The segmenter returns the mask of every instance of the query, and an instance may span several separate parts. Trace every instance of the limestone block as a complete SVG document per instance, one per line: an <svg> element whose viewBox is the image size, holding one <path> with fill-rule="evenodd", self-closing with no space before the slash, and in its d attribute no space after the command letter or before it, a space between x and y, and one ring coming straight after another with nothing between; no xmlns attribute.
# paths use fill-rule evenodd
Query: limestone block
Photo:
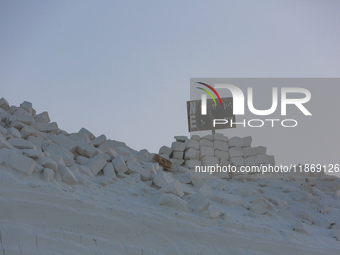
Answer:
<svg viewBox="0 0 340 255"><path fill-rule="evenodd" d="M49 132L56 131L58 130L58 126L56 122L46 123L38 122L36 122L31 125L40 131L43 132Z"/></svg>
<svg viewBox="0 0 340 255"><path fill-rule="evenodd" d="M244 142L242 138L238 137L233 137L231 138L230 138L228 142L230 148L231 147L235 147L239 146L241 147L243 146L243 142Z"/></svg>
<svg viewBox="0 0 340 255"><path fill-rule="evenodd" d="M243 151L241 146L236 146L238 147L234 147L230 148L228 152L229 152L230 157L243 157Z"/></svg>
<svg viewBox="0 0 340 255"><path fill-rule="evenodd" d="M150 178L150 170L144 168L138 163L134 163L128 162L127 165L128 171L126 173L130 174L139 173L142 181L148 181Z"/></svg>
<svg viewBox="0 0 340 255"><path fill-rule="evenodd" d="M26 140L19 138L12 138L8 140L8 143L12 145L14 147L18 149L36 149L35 145L32 143Z"/></svg>
<svg viewBox="0 0 340 255"><path fill-rule="evenodd" d="M31 158L39 158L42 154L42 152L38 150L32 149L24 149L23 152L23 154Z"/></svg>
<svg viewBox="0 0 340 255"><path fill-rule="evenodd" d="M19 116L15 116L15 119L20 122L26 125L30 125L28 126L32 125L32 124L34 120L33 116L27 115L17 115Z"/></svg>
<svg viewBox="0 0 340 255"><path fill-rule="evenodd" d="M189 159L199 159L200 153L200 151L193 148L189 148L189 149L185 151L184 159L188 160Z"/></svg>
<svg viewBox="0 0 340 255"><path fill-rule="evenodd" d="M100 154L90 159L86 166L90 168L90 169L94 175L97 175L99 171L100 171L106 166L107 162L105 158L101 155Z"/></svg>
<svg viewBox="0 0 340 255"><path fill-rule="evenodd" d="M206 135L202 137L201 138L201 139L205 139L211 141L215 140L214 139L214 136L212 135Z"/></svg>
<svg viewBox="0 0 340 255"><path fill-rule="evenodd" d="M224 134L216 133L215 133L213 137L214 137L214 141L218 140L219 141L228 142L228 137L223 135Z"/></svg>
<svg viewBox="0 0 340 255"><path fill-rule="evenodd" d="M258 146L253 148L255 151L257 155L262 155L266 154L266 147L262 146Z"/></svg>
<svg viewBox="0 0 340 255"><path fill-rule="evenodd" d="M160 189L160 192L169 193L171 193L179 197L183 197L184 195L183 189L183 185L177 180L174 181L165 186Z"/></svg>
<svg viewBox="0 0 340 255"><path fill-rule="evenodd" d="M73 165L74 165L75 162L74 159L73 155L62 153L63 154L59 154L63 159L65 166L69 167Z"/></svg>
<svg viewBox="0 0 340 255"><path fill-rule="evenodd" d="M267 163L271 165L275 165L275 157L272 155L267 155Z"/></svg>
<svg viewBox="0 0 340 255"><path fill-rule="evenodd" d="M30 102L24 101L24 102L20 104L20 108L24 109L26 111L31 115L32 115L33 111L32 103Z"/></svg>
<svg viewBox="0 0 340 255"><path fill-rule="evenodd" d="M243 143L242 147L250 147L251 146L252 138L251 136L247 136L249 137L244 137L243 139Z"/></svg>
<svg viewBox="0 0 340 255"><path fill-rule="evenodd" d="M210 203L207 198L202 195L201 193L197 192L190 196L188 200L190 205L194 207L202 209L204 207L209 207Z"/></svg>
<svg viewBox="0 0 340 255"><path fill-rule="evenodd" d="M63 134L60 134L60 135L53 137L51 140L55 143L69 151L73 153L75 152L77 148L77 144L72 140Z"/></svg>
<svg viewBox="0 0 340 255"><path fill-rule="evenodd" d="M173 150L180 151L184 151L185 149L185 143L179 142L173 142L171 147Z"/></svg>
<svg viewBox="0 0 340 255"><path fill-rule="evenodd" d="M199 188L203 186L205 183L204 184L204 179L200 173L192 172L190 174L190 179L195 188Z"/></svg>
<svg viewBox="0 0 340 255"><path fill-rule="evenodd" d="M214 155L214 149L215 148L211 147L202 146L200 149L200 158L202 159L204 157L208 156L213 157Z"/></svg>
<svg viewBox="0 0 340 255"><path fill-rule="evenodd" d="M106 136L105 135L101 135L98 137L93 139L92 141L93 145L97 147L98 146L106 142L107 140Z"/></svg>
<svg viewBox="0 0 340 255"><path fill-rule="evenodd" d="M46 168L53 169L51 170L57 171L57 163L53 160L45 156L41 156L38 161L39 164Z"/></svg>
<svg viewBox="0 0 340 255"><path fill-rule="evenodd" d="M174 136L175 140L178 142L186 143L184 142L188 139L187 136Z"/></svg>
<svg viewBox="0 0 340 255"><path fill-rule="evenodd" d="M202 166L215 166L219 164L219 161L217 157L206 156L201 159Z"/></svg>
<svg viewBox="0 0 340 255"><path fill-rule="evenodd" d="M243 147L242 149L244 157L255 156L257 155L256 150L251 147Z"/></svg>
<svg viewBox="0 0 340 255"><path fill-rule="evenodd" d="M38 131L34 128L30 126L25 126L20 130L21 138L25 139L29 136L38 136Z"/></svg>
<svg viewBox="0 0 340 255"><path fill-rule="evenodd" d="M193 159L194 160L187 160L185 161L185 165L187 168L191 168L191 169L196 167L197 166L201 166L201 161Z"/></svg>
<svg viewBox="0 0 340 255"><path fill-rule="evenodd" d="M245 157L244 160L246 166L255 166L259 165L259 163L257 157L258 156L248 156L250 157Z"/></svg>
<svg viewBox="0 0 340 255"><path fill-rule="evenodd" d="M89 161L89 159L83 156L81 156L79 155L76 159L76 163L80 164L81 165L86 165Z"/></svg>
<svg viewBox="0 0 340 255"><path fill-rule="evenodd" d="M229 147L228 143L226 142L221 141L217 140L215 140L214 143L214 148L215 150L228 151Z"/></svg>
<svg viewBox="0 0 340 255"><path fill-rule="evenodd" d="M160 203L160 205L168 206L179 210L184 212L188 212L187 206L187 202L180 198L172 194L166 194L164 195L163 195L159 203Z"/></svg>
<svg viewBox="0 0 340 255"><path fill-rule="evenodd" d="M216 157L220 159L224 159L228 160L229 158L229 153L227 151L215 150L215 157Z"/></svg>
<svg viewBox="0 0 340 255"><path fill-rule="evenodd" d="M162 146L159 151L160 156L161 154L165 154L169 156L170 156L173 150L173 149L170 148L166 146Z"/></svg>
<svg viewBox="0 0 340 255"><path fill-rule="evenodd" d="M154 184L160 188L167 186L169 184L175 180L167 173L162 171L159 171L156 176L155 176L153 180Z"/></svg>
<svg viewBox="0 0 340 255"><path fill-rule="evenodd" d="M14 138L21 138L21 134L20 133L16 128L12 127L10 128L8 128L7 131L6 136L12 136Z"/></svg>
<svg viewBox="0 0 340 255"><path fill-rule="evenodd" d="M98 150L94 147L86 143L81 139L80 139L76 141L77 147L76 152L83 156L90 158L91 158L97 155L98 154Z"/></svg>
<svg viewBox="0 0 340 255"><path fill-rule="evenodd" d="M49 182L53 181L54 173L54 171L53 170L48 168L44 168L44 170L43 174L44 180Z"/></svg>
<svg viewBox="0 0 340 255"><path fill-rule="evenodd" d="M206 139L200 139L199 144L201 148L203 146L208 147L214 147L214 143L213 142Z"/></svg>
<svg viewBox="0 0 340 255"><path fill-rule="evenodd" d="M4 109L6 111L10 109L9 103L8 103L6 99L2 97L0 100L0 108Z"/></svg>
<svg viewBox="0 0 340 255"><path fill-rule="evenodd" d="M244 158L242 157L232 157L229 159L230 163L231 163L235 166L243 166L245 165Z"/></svg>
<svg viewBox="0 0 340 255"><path fill-rule="evenodd" d="M267 155L263 154L255 156L257 157L257 160L259 164L267 164L268 162L268 160Z"/></svg>
<svg viewBox="0 0 340 255"><path fill-rule="evenodd" d="M113 164L110 162L109 161L103 169L103 172L105 176L114 180L117 181L117 177L115 172Z"/></svg>
<svg viewBox="0 0 340 255"><path fill-rule="evenodd" d="M43 123L49 123L50 121L49 115L48 112L45 111L39 114L34 117L36 122Z"/></svg>
<svg viewBox="0 0 340 255"><path fill-rule="evenodd" d="M185 141L185 148L187 149L192 148L196 150L199 150L200 146L199 141L194 139L189 139Z"/></svg>
<svg viewBox="0 0 340 255"><path fill-rule="evenodd" d="M78 132L78 133L81 137L82 135L86 136L91 140L95 139L95 136L88 130L84 128L81 128Z"/></svg>
<svg viewBox="0 0 340 255"><path fill-rule="evenodd" d="M1 133L4 137L6 135L7 131L7 129L0 125L0 135ZM0 124L1 122L1 115L0 117Z"/></svg>
<svg viewBox="0 0 340 255"><path fill-rule="evenodd" d="M35 168L36 164L34 160L28 157L16 152L15 152L11 154L9 161L10 166L15 170L22 172L28 175L32 174L32 173Z"/></svg>
<svg viewBox="0 0 340 255"><path fill-rule="evenodd" d="M254 195L253 194L253 190L245 187L240 186L242 187L238 187L236 190L236 192L242 196L246 196L246 197Z"/></svg>
<svg viewBox="0 0 340 255"><path fill-rule="evenodd" d="M4 137L0 136L0 148L11 149L13 148L13 146L7 142L7 141Z"/></svg>
<svg viewBox="0 0 340 255"><path fill-rule="evenodd" d="M304 224L299 220L294 224L293 230L300 233L307 235L310 235Z"/></svg>
<svg viewBox="0 0 340 255"><path fill-rule="evenodd" d="M192 135L190 139L191 139L199 141L200 140L200 136L198 135Z"/></svg>
<svg viewBox="0 0 340 255"><path fill-rule="evenodd" d="M172 152L172 158L179 159L183 159L184 152L183 151L179 151L175 150Z"/></svg>
<svg viewBox="0 0 340 255"><path fill-rule="evenodd" d="M61 177L63 182L69 185L76 185L78 182L77 178L74 175L67 167L62 164L58 163L58 173L59 173Z"/></svg>
<svg viewBox="0 0 340 255"><path fill-rule="evenodd" d="M95 178L94 174L92 172L89 167L83 165L79 165L78 168L80 173L84 174L90 177L91 178Z"/></svg>

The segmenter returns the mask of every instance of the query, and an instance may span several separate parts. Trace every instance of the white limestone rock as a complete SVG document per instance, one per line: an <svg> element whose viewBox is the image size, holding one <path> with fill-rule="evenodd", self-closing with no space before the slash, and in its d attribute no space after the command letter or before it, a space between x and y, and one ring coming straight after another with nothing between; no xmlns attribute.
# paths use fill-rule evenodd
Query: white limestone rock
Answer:
<svg viewBox="0 0 340 255"><path fill-rule="evenodd" d="M240 146L235 146L237 147L233 147L228 150L230 151L228 151L231 158L234 157L243 157L244 154L243 153L242 147Z"/></svg>
<svg viewBox="0 0 340 255"><path fill-rule="evenodd" d="M59 173L61 177L63 182L67 184L72 186L77 184L78 182L77 178L74 175L67 167L62 164L58 163L58 173Z"/></svg>
<svg viewBox="0 0 340 255"><path fill-rule="evenodd" d="M103 167L103 172L105 176L116 181L117 181L117 177L112 162L108 162L104 168Z"/></svg>
<svg viewBox="0 0 340 255"><path fill-rule="evenodd" d="M243 139L243 143L242 147L250 147L251 146L252 138L251 136L247 136L249 137L244 137Z"/></svg>
<svg viewBox="0 0 340 255"><path fill-rule="evenodd" d="M150 178L150 170L143 168L139 163L135 163L129 162L127 164L128 171L125 173L132 174L136 173L140 174L140 177L142 181L148 181Z"/></svg>
<svg viewBox="0 0 340 255"><path fill-rule="evenodd" d="M186 143L184 142L188 139L187 136L174 136L175 140L178 142Z"/></svg>
<svg viewBox="0 0 340 255"><path fill-rule="evenodd" d="M267 155L267 163L273 166L274 164L275 166L275 157L272 155Z"/></svg>
<svg viewBox="0 0 340 255"><path fill-rule="evenodd" d="M307 235L311 235L310 234L303 223L299 220L298 219L294 225L293 230L300 233Z"/></svg>
<svg viewBox="0 0 340 255"><path fill-rule="evenodd" d="M42 154L42 152L38 150L32 149L24 149L23 152L23 154L31 158L39 158Z"/></svg>
<svg viewBox="0 0 340 255"><path fill-rule="evenodd" d="M26 140L19 138L12 138L8 140L8 143L12 145L14 147L18 149L36 149L35 145L32 143Z"/></svg>
<svg viewBox="0 0 340 255"><path fill-rule="evenodd" d="M266 147L262 146L258 146L253 148L255 151L257 155L262 155L266 154L266 149L267 151Z"/></svg>
<svg viewBox="0 0 340 255"><path fill-rule="evenodd" d="M205 139L211 141L215 140L214 139L214 136L212 135L206 135L202 137L201 138L201 139Z"/></svg>
<svg viewBox="0 0 340 255"><path fill-rule="evenodd" d="M77 148L77 144L72 140L63 134L60 134L60 135L53 137L51 140L55 143L69 151L73 153L75 152Z"/></svg>
<svg viewBox="0 0 340 255"><path fill-rule="evenodd" d="M242 157L230 157L229 161L235 166L243 166L245 165L244 158Z"/></svg>
<svg viewBox="0 0 340 255"><path fill-rule="evenodd" d="M197 166L201 166L201 162L202 161L198 160L192 159L194 160L186 160L185 163L185 167L190 168L188 169L193 169Z"/></svg>
<svg viewBox="0 0 340 255"><path fill-rule="evenodd" d="M242 149L244 157L255 156L257 155L256 150L251 147L243 147Z"/></svg>
<svg viewBox="0 0 340 255"><path fill-rule="evenodd" d="M97 175L99 171L100 171L106 166L107 162L103 155L100 154L90 159L86 166L90 168L90 169L94 175Z"/></svg>
<svg viewBox="0 0 340 255"><path fill-rule="evenodd" d="M7 141L4 137L0 136L0 148L11 149L14 147L9 143Z"/></svg>
<svg viewBox="0 0 340 255"><path fill-rule="evenodd" d="M261 155L257 155L256 158L257 158L258 164L268 164L269 161L267 155L263 154L259 154Z"/></svg>
<svg viewBox="0 0 340 255"><path fill-rule="evenodd" d="M20 122L26 125L30 125L28 126L32 125L32 124L34 120L33 116L27 115L18 115L20 116L15 116L15 119Z"/></svg>
<svg viewBox="0 0 340 255"><path fill-rule="evenodd" d="M185 151L184 159L188 160L191 159L199 159L200 153L200 151L193 148L189 148L189 149Z"/></svg>
<svg viewBox="0 0 340 255"><path fill-rule="evenodd" d="M200 145L198 140L193 139L189 139L185 141L185 149L187 149L191 148L197 150L201 149L200 148Z"/></svg>
<svg viewBox="0 0 340 255"><path fill-rule="evenodd" d="M57 170L57 163L53 160L45 156L41 156L38 161L39 164L46 168L52 169L52 170L56 172Z"/></svg>
<svg viewBox="0 0 340 255"><path fill-rule="evenodd" d="M244 160L246 166L255 166L259 165L259 163L257 157L258 156L248 156L250 157L245 157Z"/></svg>
<svg viewBox="0 0 340 255"><path fill-rule="evenodd" d="M185 149L185 143L179 142L173 142L171 147L173 150L180 151L184 151Z"/></svg>
<svg viewBox="0 0 340 255"><path fill-rule="evenodd" d="M202 175L202 174L194 172L190 172L190 179L192 184L193 184L195 188L199 188L203 186L205 184L204 179Z"/></svg>
<svg viewBox="0 0 340 255"><path fill-rule="evenodd" d="M45 111L39 114L34 117L35 118L35 122L44 123L49 123L50 121L49 115L48 112Z"/></svg>
<svg viewBox="0 0 340 255"><path fill-rule="evenodd" d="M173 182L174 180L168 173L161 171L160 170L154 178L153 181L156 186L160 188L162 188Z"/></svg>
<svg viewBox="0 0 340 255"><path fill-rule="evenodd" d="M268 209L266 204L263 201L258 203L254 203L250 206L249 210L254 213L257 214L264 214L268 212Z"/></svg>
<svg viewBox="0 0 340 255"><path fill-rule="evenodd" d="M53 170L48 168L44 168L44 170L43 174L44 180L49 182L53 181L54 173L54 171Z"/></svg>
<svg viewBox="0 0 340 255"><path fill-rule="evenodd" d="M199 141L200 140L200 136L198 135L192 135L190 139L191 139Z"/></svg>
<svg viewBox="0 0 340 255"><path fill-rule="evenodd" d="M83 156L90 158L91 158L97 155L99 151L94 147L86 143L81 139L80 139L76 141L77 147L76 152Z"/></svg>
<svg viewBox="0 0 340 255"><path fill-rule="evenodd" d="M172 158L179 159L183 159L184 153L185 152L181 151L173 150L172 154Z"/></svg>
<svg viewBox="0 0 340 255"><path fill-rule="evenodd" d="M170 156L173 150L173 149L170 148L166 146L162 146L159 151L160 156L161 154L165 154L169 156Z"/></svg>
<svg viewBox="0 0 340 255"><path fill-rule="evenodd" d="M215 157L220 158L218 159L223 159L228 160L229 158L229 153L227 151L215 150Z"/></svg>
<svg viewBox="0 0 340 255"><path fill-rule="evenodd" d="M76 163L80 165L86 165L89 161L89 159L83 156L81 156L79 155L76 159Z"/></svg>
<svg viewBox="0 0 340 255"><path fill-rule="evenodd" d="M9 103L8 103L6 99L2 97L0 100L0 108L4 109L6 111L10 109Z"/></svg>
<svg viewBox="0 0 340 255"><path fill-rule="evenodd" d="M206 156L201 159L202 166L212 166L217 167L215 166L219 164L219 159L216 157L210 156Z"/></svg>
<svg viewBox="0 0 340 255"><path fill-rule="evenodd" d="M214 147L214 143L213 142L206 139L200 139L199 144L201 148L203 146L208 147Z"/></svg>
<svg viewBox="0 0 340 255"><path fill-rule="evenodd" d="M81 128L78 132L78 135L82 136L82 135L86 136L91 140L95 139L95 137L90 131L85 128Z"/></svg>
<svg viewBox="0 0 340 255"><path fill-rule="evenodd" d="M227 142L219 141L220 140L215 140L214 143L214 149L217 150L225 151L227 152L229 148L229 146Z"/></svg>
<svg viewBox="0 0 340 255"><path fill-rule="evenodd" d="M106 136L103 134L104 135L100 135L99 137L93 139L92 141L93 145L97 147L98 146L106 142L107 140Z"/></svg>
<svg viewBox="0 0 340 255"><path fill-rule="evenodd" d="M31 125L34 127L38 130L42 132L49 132L56 131L58 130L58 126L56 122L46 123L38 122L36 122Z"/></svg>
<svg viewBox="0 0 340 255"><path fill-rule="evenodd" d="M11 127L7 129L6 137L7 136L12 136L14 138L21 138L21 134L20 134L19 130L15 129L17 128Z"/></svg>
<svg viewBox="0 0 340 255"><path fill-rule="evenodd" d="M200 149L200 159L201 159L207 156L209 157L213 157L214 155L214 149L215 148L211 147L202 146Z"/></svg>
<svg viewBox="0 0 340 255"><path fill-rule="evenodd" d="M128 169L125 163L125 162L121 156L117 156L112 162L115 169L118 173L125 173Z"/></svg>
<svg viewBox="0 0 340 255"><path fill-rule="evenodd" d="M26 111L31 115L32 115L33 111L32 103L27 101L24 101L24 102L20 104L20 108L25 110Z"/></svg>
<svg viewBox="0 0 340 255"><path fill-rule="evenodd" d="M17 152L13 152L10 157L9 162L10 165L13 169L26 174L28 175L32 174L32 173L35 168L36 164L34 160Z"/></svg>
<svg viewBox="0 0 340 255"><path fill-rule="evenodd" d="M219 141L228 142L228 137L223 135L224 134L216 133L215 133L213 137L214 137L214 141L218 141L217 140Z"/></svg>
<svg viewBox="0 0 340 255"><path fill-rule="evenodd" d="M177 180L174 181L163 187L158 191L166 193L171 193L181 198L182 197L184 196L183 187L183 185Z"/></svg>
<svg viewBox="0 0 340 255"><path fill-rule="evenodd" d="M235 147L239 146L241 147L243 146L243 142L244 142L242 138L238 137L233 137L231 138L230 138L228 142L230 148L231 147Z"/></svg>
<svg viewBox="0 0 340 255"><path fill-rule="evenodd" d="M187 203L186 201L180 198L175 195L171 194L167 194L163 195L159 203L161 204L159 205L168 206L177 209L184 212L188 212Z"/></svg>
<svg viewBox="0 0 340 255"><path fill-rule="evenodd" d="M20 130L21 138L25 139L29 136L38 136L38 131L34 128L30 126L25 126Z"/></svg>

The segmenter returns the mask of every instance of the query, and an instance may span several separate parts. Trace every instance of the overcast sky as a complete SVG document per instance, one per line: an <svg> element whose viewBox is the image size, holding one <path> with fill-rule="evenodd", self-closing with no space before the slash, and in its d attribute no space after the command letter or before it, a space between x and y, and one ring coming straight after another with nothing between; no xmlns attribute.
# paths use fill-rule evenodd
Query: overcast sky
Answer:
<svg viewBox="0 0 340 255"><path fill-rule="evenodd" d="M108 138L120 141L137 150L145 148L155 153L163 145L171 145L174 135L189 135L187 128L186 103L190 98L190 78L201 77L252 77L339 77L340 65L340 1L135 1L0 1L0 75L1 97L5 97L11 105L18 105L24 100L32 102L37 112L48 111L52 121L58 122L60 128L70 132L76 132L84 126L96 135L105 134ZM277 142L267 145L268 151L276 152L280 146ZM311 133L312 140L322 132L321 128L318 133ZM261 145L260 139L254 138L256 145ZM334 108L334 115L339 116ZM332 147L332 151L340 151Z"/></svg>

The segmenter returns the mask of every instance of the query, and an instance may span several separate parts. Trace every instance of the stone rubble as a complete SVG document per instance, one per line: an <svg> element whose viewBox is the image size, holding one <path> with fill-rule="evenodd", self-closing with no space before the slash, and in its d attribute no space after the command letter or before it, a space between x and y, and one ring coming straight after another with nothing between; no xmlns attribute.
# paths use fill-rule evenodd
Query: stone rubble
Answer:
<svg viewBox="0 0 340 255"><path fill-rule="evenodd" d="M194 213L210 219L233 220L228 211L237 210L246 217L274 217L286 221L292 231L308 235L310 226L322 228L335 238L340 239L340 222L339 217L340 209L340 182L338 178L320 173L306 172L261 174L263 173L251 173L215 172L211 174L203 172L196 172L196 167L229 166L239 167L244 166L275 165L275 157L267 154L267 148L262 146L252 147L252 137L234 137L230 138L218 133L201 137L193 134L190 139L185 136L174 136L175 140L170 147L163 145L157 154L172 161L172 169L167 169L152 161L154 154L146 150L136 151L128 147L124 143L108 139L105 135L96 136L84 127L76 133L68 133L58 128L57 123L51 122L47 112L36 113L31 103L25 101L18 107L12 106L2 97L0 103L0 170L4 166L25 175L33 175L53 184L62 182L66 185L73 186L99 183L102 187L123 181L133 189L133 185L138 182L144 185L146 190L154 190L159 197L159 204L184 213ZM275 187L274 194L268 191L267 187Z"/></svg>

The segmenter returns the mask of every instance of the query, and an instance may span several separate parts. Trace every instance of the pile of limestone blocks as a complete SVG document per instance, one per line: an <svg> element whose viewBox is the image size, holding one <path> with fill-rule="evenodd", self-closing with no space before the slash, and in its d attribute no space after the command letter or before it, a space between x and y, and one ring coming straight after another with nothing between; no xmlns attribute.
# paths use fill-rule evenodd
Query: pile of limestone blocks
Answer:
<svg viewBox="0 0 340 255"><path fill-rule="evenodd" d="M275 165L275 160L274 156L266 154L266 147L263 146L251 147L252 137L250 136L242 138L238 137L229 138L220 133L216 133L213 135L208 135L201 137L193 134L189 140L186 136L175 136L176 141L172 143L171 148L166 146L162 146L159 151L159 155L171 161L174 169L179 166L182 166L194 171L196 167L213 166L234 166L238 170L235 172L216 172L212 174L221 178L228 179L240 174L244 175L248 173L240 172L239 170L241 166ZM256 172L248 172L253 175Z"/></svg>

